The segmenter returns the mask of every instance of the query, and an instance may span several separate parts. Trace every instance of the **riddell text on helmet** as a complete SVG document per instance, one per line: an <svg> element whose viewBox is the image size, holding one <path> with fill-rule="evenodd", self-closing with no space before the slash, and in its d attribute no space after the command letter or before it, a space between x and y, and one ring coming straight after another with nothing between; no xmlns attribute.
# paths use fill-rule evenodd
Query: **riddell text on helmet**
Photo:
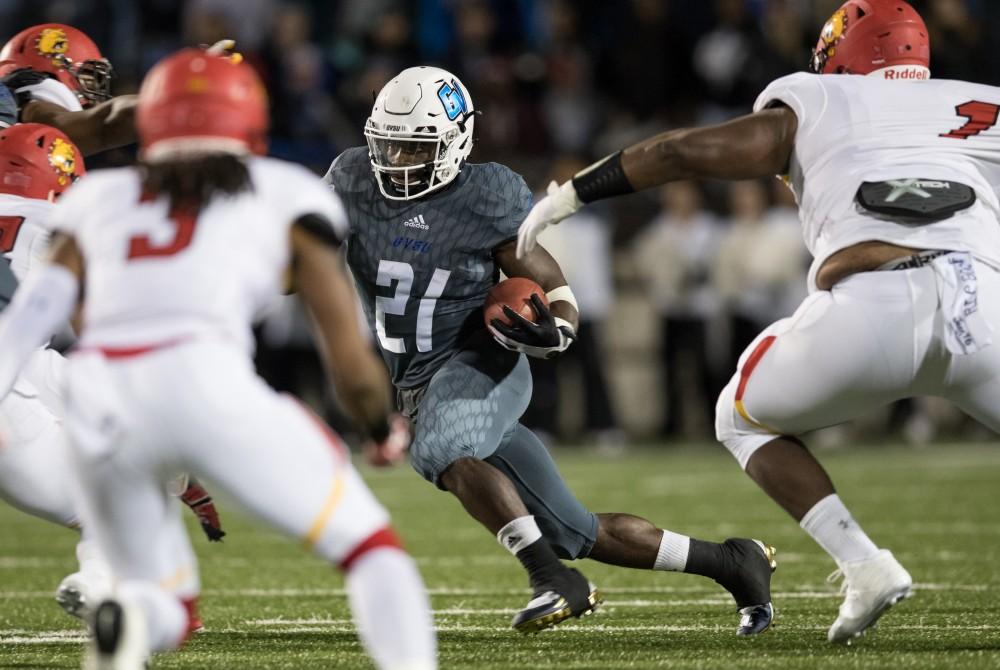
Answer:
<svg viewBox="0 0 1000 670"><path fill-rule="evenodd" d="M918 67L913 68L897 69L886 69L883 74L885 80L924 80L930 78L930 74L926 68Z"/></svg>

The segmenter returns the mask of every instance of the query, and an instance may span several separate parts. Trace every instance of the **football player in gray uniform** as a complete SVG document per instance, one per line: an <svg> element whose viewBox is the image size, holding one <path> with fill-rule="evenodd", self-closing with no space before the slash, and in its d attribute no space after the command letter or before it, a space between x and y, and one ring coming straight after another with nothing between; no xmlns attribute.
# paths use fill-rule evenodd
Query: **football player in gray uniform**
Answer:
<svg viewBox="0 0 1000 670"><path fill-rule="evenodd" d="M411 464L427 480L456 496L469 514L491 531L526 569L534 596L513 618L512 627L523 632L537 631L593 611L599 601L598 591L579 573L559 560L585 558L631 568L680 571L711 577L732 594L742 616L737 633L750 636L768 629L773 615L769 588L775 550L761 542L742 538L714 544L660 529L644 519L626 514L593 514L570 492L543 444L518 421L531 399L532 382L525 354L538 357L556 356L572 343L578 318L576 303L557 263L541 248L519 260L515 253L517 230L533 202L523 178L502 164L466 164L473 142L474 111L470 94L454 75L432 66L404 70L381 90L364 131L369 146L349 149L335 159L326 177L347 208L352 227L347 256L369 324L392 376L400 410L414 423ZM538 321L516 320L510 328L495 320L491 329L485 326L481 306L501 274L532 279L546 292L550 308L534 297Z"/></svg>

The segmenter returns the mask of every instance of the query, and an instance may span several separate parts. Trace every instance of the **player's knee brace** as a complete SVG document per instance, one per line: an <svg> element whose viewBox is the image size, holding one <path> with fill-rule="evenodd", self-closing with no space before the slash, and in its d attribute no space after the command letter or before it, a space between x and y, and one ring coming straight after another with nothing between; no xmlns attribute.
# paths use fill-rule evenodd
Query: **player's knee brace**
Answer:
<svg viewBox="0 0 1000 670"><path fill-rule="evenodd" d="M760 448L777 437L774 433L745 416L736 401L736 390L739 379L735 375L721 393L717 402L715 423L716 437L736 458L741 468L745 470L752 455Z"/></svg>

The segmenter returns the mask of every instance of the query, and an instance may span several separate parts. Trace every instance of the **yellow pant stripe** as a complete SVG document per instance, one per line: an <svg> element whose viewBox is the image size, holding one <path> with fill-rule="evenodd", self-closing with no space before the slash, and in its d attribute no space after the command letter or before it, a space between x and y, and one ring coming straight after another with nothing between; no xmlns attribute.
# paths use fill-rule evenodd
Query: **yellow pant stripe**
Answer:
<svg viewBox="0 0 1000 670"><path fill-rule="evenodd" d="M311 549L319 539L339 504L343 496L344 490L344 479L343 474L338 474L335 480L331 491L322 509L311 526L303 541L307 549Z"/></svg>
<svg viewBox="0 0 1000 670"><path fill-rule="evenodd" d="M780 431L777 431L753 419L748 413L742 400L735 400L735 408L742 418L754 426L761 429L777 435L781 434Z"/></svg>
<svg viewBox="0 0 1000 670"><path fill-rule="evenodd" d="M164 591L173 592L194 576L193 566L186 565L181 567L171 576L162 580L159 585Z"/></svg>

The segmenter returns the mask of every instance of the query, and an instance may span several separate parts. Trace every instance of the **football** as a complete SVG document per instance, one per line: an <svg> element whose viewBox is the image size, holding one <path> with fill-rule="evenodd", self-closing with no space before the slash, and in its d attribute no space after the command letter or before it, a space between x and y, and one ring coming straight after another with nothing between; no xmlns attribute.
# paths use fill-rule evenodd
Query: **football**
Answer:
<svg viewBox="0 0 1000 670"><path fill-rule="evenodd" d="M497 284L489 291L484 306L484 317L487 327L494 318L510 325L510 321L503 310L503 305L507 306L527 319L532 321L536 321L536 314L530 298L532 294L537 294L545 305L549 305L544 291L536 282L526 278L509 278Z"/></svg>

